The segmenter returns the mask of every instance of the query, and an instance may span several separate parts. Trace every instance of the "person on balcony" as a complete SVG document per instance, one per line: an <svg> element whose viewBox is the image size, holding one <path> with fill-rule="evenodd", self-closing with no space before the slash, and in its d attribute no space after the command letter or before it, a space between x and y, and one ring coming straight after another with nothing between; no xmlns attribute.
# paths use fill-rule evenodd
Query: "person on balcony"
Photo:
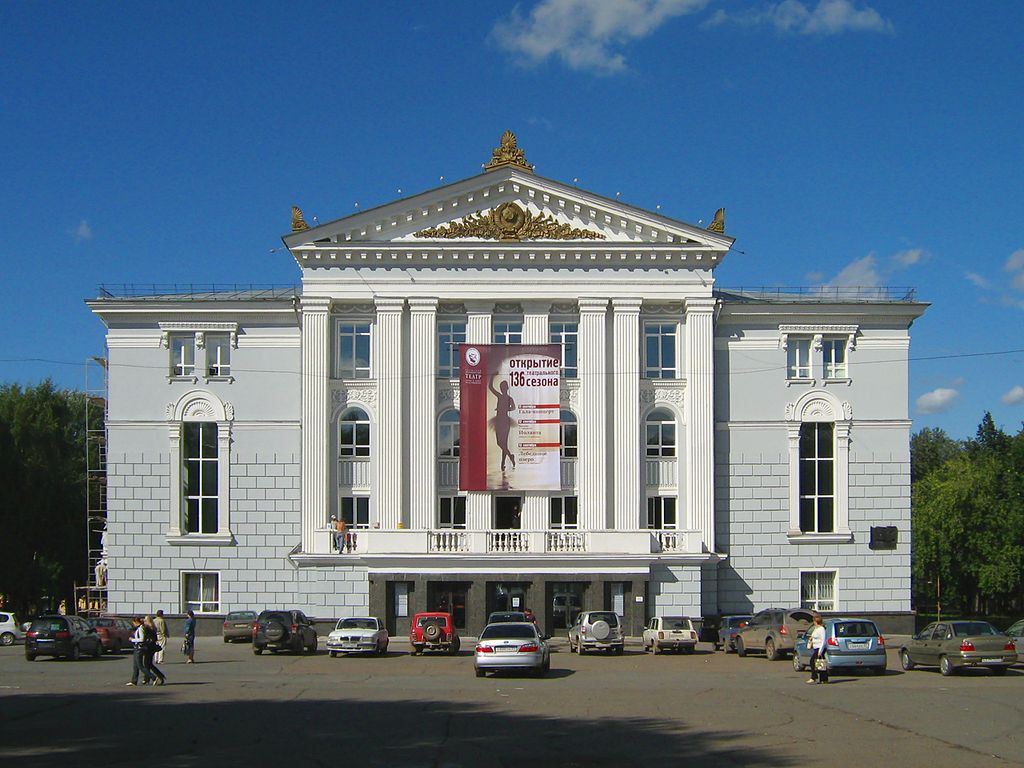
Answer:
<svg viewBox="0 0 1024 768"><path fill-rule="evenodd" d="M340 553L346 552L347 534L347 524L344 518L339 519L337 515L331 514L331 526L333 530L333 537L335 549Z"/></svg>

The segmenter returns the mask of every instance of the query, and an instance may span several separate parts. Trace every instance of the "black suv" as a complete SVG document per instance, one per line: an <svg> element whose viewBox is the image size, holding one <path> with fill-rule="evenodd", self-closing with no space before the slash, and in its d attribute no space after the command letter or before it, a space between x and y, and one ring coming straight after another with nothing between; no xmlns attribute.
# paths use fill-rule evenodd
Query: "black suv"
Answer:
<svg viewBox="0 0 1024 768"><path fill-rule="evenodd" d="M296 653L316 653L318 639L315 628L310 620L300 610L265 610L258 615L253 631L253 653L260 656L265 648L273 651L290 650Z"/></svg>
<svg viewBox="0 0 1024 768"><path fill-rule="evenodd" d="M34 661L37 656L48 656L63 657L78 660L84 653L98 658L102 652L102 641L95 629L78 616L48 615L35 618L25 636L25 656L28 661Z"/></svg>

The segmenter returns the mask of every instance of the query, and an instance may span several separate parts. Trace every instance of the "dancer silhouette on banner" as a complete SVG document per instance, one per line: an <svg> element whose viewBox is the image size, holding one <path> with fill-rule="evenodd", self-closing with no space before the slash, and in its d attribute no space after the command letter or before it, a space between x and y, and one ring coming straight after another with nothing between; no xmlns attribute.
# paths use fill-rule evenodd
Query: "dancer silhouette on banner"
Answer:
<svg viewBox="0 0 1024 768"><path fill-rule="evenodd" d="M502 452L501 468L504 473L506 466L506 461L510 459L514 469L516 465L515 455L510 451L508 443L509 435L513 420L509 414L516 409L515 402L508 393L509 387L507 381L502 381L500 385L500 392L494 388L494 379L498 374L492 374L487 386L497 399L495 413L492 422L494 427L496 444Z"/></svg>

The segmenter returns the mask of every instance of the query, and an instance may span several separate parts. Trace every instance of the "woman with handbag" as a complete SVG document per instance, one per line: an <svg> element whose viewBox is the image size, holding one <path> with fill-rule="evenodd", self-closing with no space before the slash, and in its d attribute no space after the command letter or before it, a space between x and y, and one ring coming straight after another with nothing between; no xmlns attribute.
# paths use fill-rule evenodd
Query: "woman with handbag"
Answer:
<svg viewBox="0 0 1024 768"><path fill-rule="evenodd" d="M827 639L822 617L816 613L813 618L813 624L808 637L808 646L812 651L810 659L810 679L804 682L808 684L827 684L829 676L827 660L825 653Z"/></svg>
<svg viewBox="0 0 1024 768"><path fill-rule="evenodd" d="M164 685L166 681L165 675L159 669L154 662L155 654L163 648L158 641L157 630L152 617L147 615L144 620L142 628L144 635L144 667L151 677L151 681L153 685Z"/></svg>

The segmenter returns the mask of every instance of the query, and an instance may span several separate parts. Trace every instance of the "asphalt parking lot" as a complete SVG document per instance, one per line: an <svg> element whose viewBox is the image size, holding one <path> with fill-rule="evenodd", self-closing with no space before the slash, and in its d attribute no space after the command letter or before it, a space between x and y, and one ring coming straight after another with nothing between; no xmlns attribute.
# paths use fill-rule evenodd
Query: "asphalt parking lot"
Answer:
<svg viewBox="0 0 1024 768"><path fill-rule="evenodd" d="M624 656L574 655L559 641L549 677L541 680L514 676L475 678L470 650L458 656L411 657L402 641L384 658L330 658L322 648L316 656L253 655L248 644L223 645L218 638L200 638L195 665L186 665L178 652L169 650L163 669L169 679L166 687L125 687L132 665L129 655L74 662L44 659L28 664L20 646L0 648L0 761L35 766L103 765L192 766L207 765L374 766L637 766L658 764L710 766L789 766L830 763L859 766L955 766L1024 765L1024 667L997 678L982 670L944 679L935 669L903 673L892 649L886 676L835 676L828 686L807 686L789 662L714 653L704 644L695 655L648 655L632 645Z"/></svg>

